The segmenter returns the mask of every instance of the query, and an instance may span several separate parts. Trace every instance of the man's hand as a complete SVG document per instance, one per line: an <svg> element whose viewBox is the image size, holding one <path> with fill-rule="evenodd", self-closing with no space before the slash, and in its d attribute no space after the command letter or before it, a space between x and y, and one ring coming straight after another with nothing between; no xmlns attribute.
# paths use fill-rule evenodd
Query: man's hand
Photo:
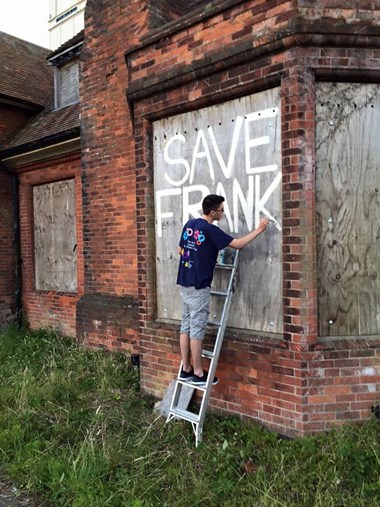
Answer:
<svg viewBox="0 0 380 507"><path fill-rule="evenodd" d="M260 220L258 227L249 233L242 237L233 239L229 246L236 249L242 249L250 243L259 235L266 230L269 223L269 217L265 217Z"/></svg>
<svg viewBox="0 0 380 507"><path fill-rule="evenodd" d="M266 229L269 223L269 218L267 217L265 217L261 219L257 228L257 231L260 233L264 232Z"/></svg>

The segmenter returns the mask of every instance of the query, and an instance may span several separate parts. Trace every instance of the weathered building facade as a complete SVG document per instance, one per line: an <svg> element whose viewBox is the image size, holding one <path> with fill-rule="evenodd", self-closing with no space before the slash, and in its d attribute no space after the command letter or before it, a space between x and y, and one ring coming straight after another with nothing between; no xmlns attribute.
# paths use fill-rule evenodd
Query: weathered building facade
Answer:
<svg viewBox="0 0 380 507"><path fill-rule="evenodd" d="M77 284L72 295L36 289L36 259L27 264L31 250L23 246L25 281L24 304L36 327L43 319L54 324L56 298L67 307L57 317L63 330L92 346L141 354L141 389L161 398L179 365L179 300L175 282L177 242L184 219L199 212L202 197L209 192L226 195L226 219L219 226L237 236L254 227L262 213L272 217L268 232L242 254L237 290L217 373L222 381L212 390L211 408L253 418L282 433L297 435L324 430L339 422L368 418L372 404L378 404L380 385L379 143L376 134L380 126L380 9L374 1L290 0L148 1L88 1L81 61L81 168L78 159L57 167L49 182L73 178L77 207ZM25 172L25 200L31 207L31 189L45 172ZM38 305L42 294L52 302L47 311ZM214 338L210 331L206 344Z"/></svg>
<svg viewBox="0 0 380 507"><path fill-rule="evenodd" d="M7 206L7 211L2 216L7 219L7 227L2 226L1 264L5 274L1 278L1 297L12 298L12 304L7 304L8 311L1 316L0 325L14 316L20 317L21 310L30 327L50 326L68 335L75 335L76 323L76 304L83 285L81 205L81 191L78 86L79 66L77 59L82 41L82 34L63 45L57 53L3 33L0 36L0 91L0 111L2 123L2 133L0 143L1 178L7 178L7 186L1 186L1 193L6 192L6 200L2 194L1 206ZM12 114L3 114L12 109Z"/></svg>
<svg viewBox="0 0 380 507"><path fill-rule="evenodd" d="M52 89L52 77L50 69L46 66L46 60L49 50L0 32L0 147L4 146L15 135L37 114L47 105ZM21 280L19 246L18 194L19 184L17 176L0 157L0 325L14 318L21 309ZM38 82L39 86L34 85Z"/></svg>

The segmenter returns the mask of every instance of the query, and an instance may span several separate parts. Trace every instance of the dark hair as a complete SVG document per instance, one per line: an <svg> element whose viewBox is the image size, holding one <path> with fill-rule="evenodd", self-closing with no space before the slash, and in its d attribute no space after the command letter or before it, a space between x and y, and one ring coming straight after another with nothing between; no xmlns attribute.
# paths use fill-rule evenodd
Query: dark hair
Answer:
<svg viewBox="0 0 380 507"><path fill-rule="evenodd" d="M220 204L225 201L225 198L222 196L214 194L210 194L203 199L202 205L202 209L204 214L207 215L212 211L216 211Z"/></svg>

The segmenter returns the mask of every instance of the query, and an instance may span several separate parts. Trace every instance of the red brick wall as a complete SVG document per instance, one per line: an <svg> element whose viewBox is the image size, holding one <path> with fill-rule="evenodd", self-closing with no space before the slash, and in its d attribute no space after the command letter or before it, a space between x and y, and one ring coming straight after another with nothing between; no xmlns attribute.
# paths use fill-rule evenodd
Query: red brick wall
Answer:
<svg viewBox="0 0 380 507"><path fill-rule="evenodd" d="M14 315L16 303L15 296L16 287L15 268L16 261L15 256L14 233L14 218L13 195L13 179L11 175L4 172L0 169L0 327L11 320Z"/></svg>
<svg viewBox="0 0 380 507"><path fill-rule="evenodd" d="M16 292L17 288L16 279L16 255L14 229L13 183L13 178L8 174L0 170L0 326L9 321L13 318L16 308ZM31 114L26 110L5 104L0 104L0 144L6 140L22 125L27 121Z"/></svg>
<svg viewBox="0 0 380 507"><path fill-rule="evenodd" d="M105 293L109 294L137 296L136 243L136 225L135 156L130 115L125 98L125 89L127 78L124 56L125 41L136 41L136 32L143 30L146 22L146 15L144 9L138 14L138 7L146 2L109 1L102 2L102 9L98 8L96 2L88 2L86 10L86 24L82 63L81 94L81 113L83 133L82 141L83 145L82 161L83 167L85 268L85 293Z"/></svg>
<svg viewBox="0 0 380 507"><path fill-rule="evenodd" d="M83 247L82 224L82 205L80 163L79 152L66 157L42 163L37 163L18 170L20 181L20 219L22 270L22 298L23 308L28 322L33 329L41 327L51 327L69 336L76 336L76 308L79 298L83 293ZM33 186L63 180L75 177L77 236L77 270L78 290L76 294L35 290L34 251L33 198Z"/></svg>
<svg viewBox="0 0 380 507"><path fill-rule="evenodd" d="M12 106L4 104L0 104L0 144L10 137L21 125L25 124L27 120L31 117L31 113L26 110Z"/></svg>
<svg viewBox="0 0 380 507"><path fill-rule="evenodd" d="M101 10L96 1L88 1L86 9L85 41L82 56L81 100L82 138L84 253L84 283L85 293L79 304L77 334L93 346L100 345L119 350L138 351L138 311L139 301L143 304L144 295L138 295L138 277L137 264L143 260L140 255L142 245L137 243L137 231L144 226L145 220L142 200L136 193L136 166L133 128L131 121L132 110L128 108L125 96L125 89L128 78L124 55L126 43L134 45L148 28L149 22L149 6L147 1L103 1Z"/></svg>
<svg viewBox="0 0 380 507"><path fill-rule="evenodd" d="M151 173L152 169L150 121L181 112L199 108L277 85L281 85L283 200L283 293L284 330L283 339L242 335L237 337L228 335L223 347L218 370L222 382L214 388L210 404L214 408L256 418L283 433L298 434L324 429L342 421L363 419L369 416L371 404L377 402L380 370L376 339L370 346L365 340L318 343L317 329L316 235L314 174L315 166L314 84L316 79L380 80L380 51L373 48L373 36L356 37L356 26L368 25L374 5L363 5L362 12L352 8L343 9L348 23L341 23L341 13L333 3L313 2L312 9L295 10L297 2L278 2L230 2L231 7L202 23L195 22L184 30L173 25L162 40L151 37L148 44L129 50L127 62L131 78L127 95L134 104L138 179L137 195L145 198L148 221L153 222L150 199L152 194ZM154 265L140 264L140 291L147 295L147 304L141 317L142 387L151 393L161 396L177 371L179 359L178 331L175 327L154 322ZM139 242L147 247L141 251L144 259L153 257L153 230L141 229ZM335 354L338 361L347 357L359 366L352 375L341 366L329 369L330 354ZM362 62L366 62L366 77L362 72ZM325 16L324 23L319 22L322 12ZM316 373L314 363L321 364ZM314 48L298 46L314 44Z"/></svg>
<svg viewBox="0 0 380 507"><path fill-rule="evenodd" d="M374 404L379 404L380 379L379 367L380 359L380 341L379 337L335 340L324 340L316 345L309 357L307 374L305 376L306 381L305 392L307 400L304 410L305 428L310 431L318 431L327 429L337 423L341 423L348 420L357 421L367 419L370 413L370 407Z"/></svg>
<svg viewBox="0 0 380 507"><path fill-rule="evenodd" d="M378 339L368 342L364 340L319 341L317 335L316 230L315 217L315 142L314 137L315 79L380 82L380 44L374 21L380 9L374 2L347 2L286 0L227 0L210 4L205 17L198 12L172 22L161 30L149 33L149 1L115 2L105 1L102 10L96 8L96 2L89 0L87 5L82 87L83 154L84 294L79 304L78 333L91 344L120 349L131 347L142 354L141 384L145 391L161 396L176 373L179 363L178 326L156 322L155 317L155 284L152 143L151 124L153 120L214 104L276 86L281 86L283 199L283 298L284 336L259 336L248 333L227 334L219 364L220 384L212 391L211 408L255 418L284 434L299 434L325 429L333 424L369 417L371 404L377 402L380 373ZM127 317L118 328L120 305L125 305Z"/></svg>

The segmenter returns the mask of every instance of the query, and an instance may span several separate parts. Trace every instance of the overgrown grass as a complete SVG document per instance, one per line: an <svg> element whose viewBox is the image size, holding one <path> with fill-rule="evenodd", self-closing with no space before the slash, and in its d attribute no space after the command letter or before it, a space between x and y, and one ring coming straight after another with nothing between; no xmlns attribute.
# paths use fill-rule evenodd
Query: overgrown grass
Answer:
<svg viewBox="0 0 380 507"><path fill-rule="evenodd" d="M80 507L179 507L306 506L334 507L341 506L380 506L380 467L379 424L372 418L360 427L352 426L326 434L297 440L285 440L253 423L242 422L235 417L224 418L209 414L206 420L203 444L196 450L190 423L173 422L166 426L164 420L153 412L153 400L139 394L138 373L131 367L129 356L82 350L72 341L45 331L21 333L11 329L0 335L0 475L9 479L38 498L40 505Z"/></svg>

